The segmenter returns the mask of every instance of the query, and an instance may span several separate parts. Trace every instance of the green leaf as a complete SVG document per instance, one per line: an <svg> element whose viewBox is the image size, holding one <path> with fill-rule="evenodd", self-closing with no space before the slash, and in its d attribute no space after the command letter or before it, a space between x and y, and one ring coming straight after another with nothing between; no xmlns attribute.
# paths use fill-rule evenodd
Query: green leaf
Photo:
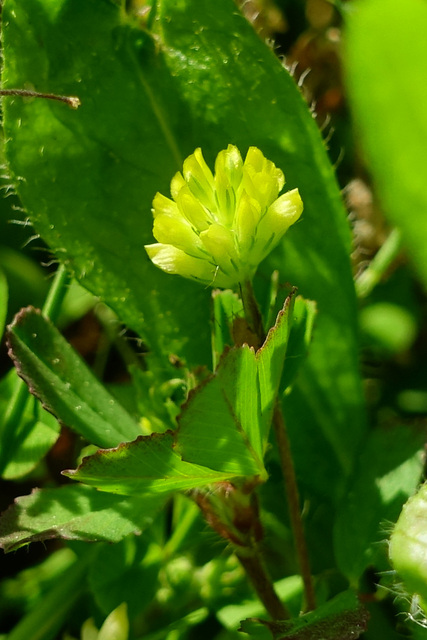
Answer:
<svg viewBox="0 0 427 640"><path fill-rule="evenodd" d="M59 420L75 430L96 445L105 447L114 446L125 440L132 440L140 434L142 429L106 390L61 335L57 329L35 309L29 308L21 311L10 328L8 339L12 356L19 374L25 379L30 389L41 401L46 408L57 416Z"/></svg>
<svg viewBox="0 0 427 640"><path fill-rule="evenodd" d="M258 630L259 625L263 625L269 629L271 633L270 637L274 640L284 640L289 637L295 640L312 640L316 639L323 640L356 640L366 629L369 615L366 610L361 607L354 593L348 591L340 594L325 604L320 606L314 611L290 621L280 622L271 622L252 620L243 621L240 630L250 634L255 633L254 637L264 639L265 636L260 635Z"/></svg>
<svg viewBox="0 0 427 640"><path fill-rule="evenodd" d="M335 525L335 550L337 562L340 569L353 585L357 586L360 577L367 567L377 565L377 569L387 570L387 548L385 543L381 544L385 538L384 523L395 521L406 499L415 491L423 472L423 455L425 440L424 430L415 431L405 425L392 428L379 428L373 431L359 457L359 463L340 507Z"/></svg>
<svg viewBox="0 0 427 640"><path fill-rule="evenodd" d="M408 253L425 285L427 287L427 255L425 249L427 241L427 193L423 168L425 159L425 138L427 134L427 118L424 107L427 100L427 86L425 80L427 72L427 42L424 36L427 28L427 7L423 0L409 0L403 4L397 0L372 0L359 5L358 11L349 16L347 25L346 60L349 92L359 135L383 205L384 212L392 223L400 228Z"/></svg>
<svg viewBox="0 0 427 640"><path fill-rule="evenodd" d="M57 538L73 540L117 542L130 533L139 533L150 523L153 516L162 503L158 495L142 496L129 499L114 495L99 492L92 488L81 485L73 485L52 489L35 489L30 495L21 497L3 513L0 519L0 545L7 553L31 542Z"/></svg>
<svg viewBox="0 0 427 640"><path fill-rule="evenodd" d="M192 392L179 418L179 428L177 438L177 449L185 460L200 464L230 476L259 475L266 480L266 474L262 460L263 455L260 425L260 399L257 372L256 356L252 348L245 346L231 349L223 357L214 375Z"/></svg>
<svg viewBox="0 0 427 640"><path fill-rule="evenodd" d="M10 433L4 434L3 429L9 405L15 393L16 385L22 382L18 377L14 368L0 381L0 431L2 442L2 450L7 452L7 455L0 456L2 465L1 473L2 477L9 480L21 477L32 471L57 440L61 426L54 417L43 409L36 399L31 396L28 391L24 399L25 407L22 418L18 424L13 424L13 428Z"/></svg>
<svg viewBox="0 0 427 640"><path fill-rule="evenodd" d="M20 430L16 438L12 444L14 451L8 448L10 454L2 471L2 477L6 480L15 480L27 475L33 470L55 443L58 438L60 430L60 426L58 422L54 417L43 411L40 421L33 418L28 419L24 419L20 426Z"/></svg>
<svg viewBox="0 0 427 640"><path fill-rule="evenodd" d="M213 307L212 341L214 356L214 369L216 369L221 356L227 346L230 347L236 343L235 336L235 329L242 323L246 323L244 319L244 311L241 298L231 290L216 290L212 291Z"/></svg>
<svg viewBox="0 0 427 640"><path fill-rule="evenodd" d="M177 447L184 459L204 465L210 468L237 475L260 475L266 479L266 473L262 462L285 359L293 307L293 294L286 299L283 309L279 312L276 323L270 330L263 345L256 353L246 345L229 349L222 358L213 376L193 392L179 419ZM236 308L228 297L222 295L215 298L222 303L225 315L222 321L228 324L231 310Z"/></svg>
<svg viewBox="0 0 427 640"><path fill-rule="evenodd" d="M121 319L147 339L154 354L173 352L188 356L195 362L209 359L208 312L209 292L193 283L163 274L150 263L143 247L152 240L151 202L157 190L167 191L170 180L187 154L196 146L191 137L185 108L153 38L133 25L113 2L89 0L79 7L72 1L8 0L4 16L5 51L8 60L4 80L7 85L23 86L29 83L40 89L78 95L83 105L75 112L60 104L41 100L25 104L23 100L6 99L5 106L8 134L13 140L7 151L11 170L22 201L39 233L87 288L107 302ZM20 135L20 117L25 123L26 134Z"/></svg>
<svg viewBox="0 0 427 640"><path fill-rule="evenodd" d="M260 410L261 419L259 428L261 444L264 452L268 441L268 436L280 383L288 344L288 340L291 327L294 304L295 290L286 300L282 310L278 314L275 325L270 330L264 343L256 354L261 405Z"/></svg>
<svg viewBox="0 0 427 640"><path fill-rule="evenodd" d="M299 295L295 300L295 305L293 311L293 318L286 353L286 360L281 384L281 388L287 393L291 392L292 387L300 368L303 364L308 354L313 337L313 332L317 309L316 303L310 300L306 300Z"/></svg>
<svg viewBox="0 0 427 640"><path fill-rule="evenodd" d="M154 433L150 436L141 436L133 442L125 442L115 449L101 450L91 456L84 458L82 464L75 470L63 472L67 476L98 488L102 491L134 496L143 495L154 496L192 488L228 479L230 474L213 471L202 466L183 461L173 448L175 436L171 430L161 434Z"/></svg>

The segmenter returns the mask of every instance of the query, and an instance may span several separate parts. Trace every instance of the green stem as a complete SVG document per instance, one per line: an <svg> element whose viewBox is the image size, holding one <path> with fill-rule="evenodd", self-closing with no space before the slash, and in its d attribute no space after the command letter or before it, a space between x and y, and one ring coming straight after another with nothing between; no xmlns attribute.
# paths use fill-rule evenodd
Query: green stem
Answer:
<svg viewBox="0 0 427 640"><path fill-rule="evenodd" d="M277 442L282 472L284 480L289 513L296 551L304 587L307 611L315 608L315 597L309 559L301 513L299 495L289 438L287 432L286 426L280 405L276 403L273 421L273 425ZM242 300L248 325L257 333L258 343L263 344L265 337L265 333L262 323L261 314L255 298L251 282L246 282L242 288Z"/></svg>
<svg viewBox="0 0 427 640"><path fill-rule="evenodd" d="M378 251L369 265L358 277L355 282L356 291L358 298L366 298L383 277L385 273L399 253L402 242L401 231L395 227L389 235L384 243Z"/></svg>
<svg viewBox="0 0 427 640"><path fill-rule="evenodd" d="M312 578L309 558L301 512L299 494L289 438L285 422L281 408L277 402L273 419L273 426L278 446L280 460L284 481L289 513L296 551L304 587L306 604L306 610L313 610L316 606L314 587Z"/></svg>
<svg viewBox="0 0 427 640"><path fill-rule="evenodd" d="M62 304L67 291L67 289L70 279L70 277L65 267L61 263L56 272L53 281L42 309L42 314L54 323L57 321Z"/></svg>
<svg viewBox="0 0 427 640"><path fill-rule="evenodd" d="M3 454L0 458L0 469L2 473L6 465L5 455L6 448L10 450L10 441L15 440L20 433L20 428L25 408L30 397L27 386L21 378L16 380L12 394L4 415L4 419L1 428L1 436L3 444L2 448ZM54 322L57 320L64 297L66 293L69 280L69 276L64 266L61 264L56 273L42 310L43 315L49 318Z"/></svg>
<svg viewBox="0 0 427 640"><path fill-rule="evenodd" d="M289 612L279 598L276 592L270 577L267 573L265 568L258 553L255 551L249 555L241 554L236 551L236 554L251 582L260 600L263 604L267 612L273 620L286 620L291 617Z"/></svg>

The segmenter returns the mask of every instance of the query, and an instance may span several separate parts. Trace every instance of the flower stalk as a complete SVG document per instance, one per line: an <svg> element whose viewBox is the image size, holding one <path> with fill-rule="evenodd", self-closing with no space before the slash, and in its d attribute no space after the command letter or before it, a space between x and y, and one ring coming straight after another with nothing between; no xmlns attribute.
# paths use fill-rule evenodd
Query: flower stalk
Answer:
<svg viewBox="0 0 427 640"><path fill-rule="evenodd" d="M307 612L316 608L314 587L312 578L309 558L301 512L299 493L289 438L281 406L277 400L273 417L273 426L278 448L281 467L284 480L287 503L296 552L303 582ZM257 339L261 345L265 339L265 333L262 323L261 314L253 291L252 282L246 282L242 292L244 309L248 325L253 329L257 327ZM257 345L252 345L257 349Z"/></svg>

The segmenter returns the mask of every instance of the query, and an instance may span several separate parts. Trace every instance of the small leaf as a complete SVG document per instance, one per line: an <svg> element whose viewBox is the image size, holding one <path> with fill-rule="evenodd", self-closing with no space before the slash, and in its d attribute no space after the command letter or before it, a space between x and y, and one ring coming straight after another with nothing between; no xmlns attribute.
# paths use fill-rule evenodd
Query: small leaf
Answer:
<svg viewBox="0 0 427 640"><path fill-rule="evenodd" d="M50 414L41 407L40 403L27 392L26 397L23 401L25 406L21 419L17 423L11 423L11 429L6 433L4 432L5 418L7 414L8 407L14 396L16 385L22 382L18 377L14 368L0 381L0 430L3 456L0 456L1 472L2 477L9 480L23 477L33 470L57 440L60 429L58 421Z"/></svg>
<svg viewBox="0 0 427 640"><path fill-rule="evenodd" d="M240 630L249 634L253 637L263 640L267 637L259 632L260 624L270 630L272 640L284 640L288 638L294 640L356 640L366 630L369 614L359 603L355 595L349 591L340 594L314 611L289 621L279 622L270 622L253 619L243 621Z"/></svg>
<svg viewBox="0 0 427 640"><path fill-rule="evenodd" d="M281 386L288 394L291 389L300 367L303 363L308 354L313 334L314 324L317 312L317 306L315 302L298 296L295 300L295 305L293 311L293 317L286 354L286 359L281 384Z"/></svg>
<svg viewBox="0 0 427 640"><path fill-rule="evenodd" d="M283 309L279 312L275 326L269 332L264 344L256 353L246 345L228 350L221 360L213 376L192 394L179 419L177 446L184 459L203 464L208 467L237 475L259 475L266 479L266 473L262 461L284 364L293 310L293 294L286 299ZM238 310L227 298L217 296L230 308L224 307L227 322L230 309Z"/></svg>
<svg viewBox="0 0 427 640"><path fill-rule="evenodd" d="M295 290L286 300L282 309L277 316L276 324L270 330L264 343L258 351L256 355L258 372L261 404L260 410L261 414L260 437L264 448L266 446L273 413L282 374L286 353L293 311Z"/></svg>
<svg viewBox="0 0 427 640"><path fill-rule="evenodd" d="M231 474L221 473L198 465L183 461L173 448L175 437L173 432L168 431L161 434L154 433L150 436L141 436L132 442L127 442L114 449L102 450L91 456L84 458L82 463L77 470L62 472L67 476L98 488L102 491L134 496L154 496L192 488L228 479Z"/></svg>
<svg viewBox="0 0 427 640"><path fill-rule="evenodd" d="M255 353L245 344L243 347L230 349L223 357L214 375L190 394L189 399L182 409L177 436L177 449L185 460L200 464L228 475L229 478L233 476L266 475L262 460L262 451L260 437L260 417L259 396Z"/></svg>
<svg viewBox="0 0 427 640"><path fill-rule="evenodd" d="M231 347L236 343L234 336L234 328L236 323L240 322L244 322L244 316L243 305L241 299L237 294L227 288L226 290L215 290L212 292L213 306L212 341L215 361L213 362L215 370L226 346ZM239 344L243 344L242 340Z"/></svg>
<svg viewBox="0 0 427 640"><path fill-rule="evenodd" d="M140 435L142 429L133 419L105 389L57 330L40 312L32 308L26 308L18 314L9 329L8 340L11 355L20 376L24 378L30 389L41 401L44 407L56 415L58 419L98 446L114 446L123 441L131 440Z"/></svg>
<svg viewBox="0 0 427 640"><path fill-rule="evenodd" d="M36 489L29 495L18 498L0 517L0 545L7 553L31 542L57 538L72 540L117 542L130 533L139 533L150 523L153 516L162 503L158 495L140 496L130 499L99 492L91 487L80 485L71 485L53 489Z"/></svg>

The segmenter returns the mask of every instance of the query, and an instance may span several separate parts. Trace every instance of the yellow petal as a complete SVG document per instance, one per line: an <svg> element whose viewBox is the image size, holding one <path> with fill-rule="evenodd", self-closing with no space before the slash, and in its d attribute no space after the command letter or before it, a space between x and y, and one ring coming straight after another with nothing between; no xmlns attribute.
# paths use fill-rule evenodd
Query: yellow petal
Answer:
<svg viewBox="0 0 427 640"><path fill-rule="evenodd" d="M159 215L164 214L175 217L181 217L178 209L177 204L170 199L158 192L155 196L153 200L152 208L152 212L155 219Z"/></svg>
<svg viewBox="0 0 427 640"><path fill-rule="evenodd" d="M222 225L214 223L205 231L200 234L200 238L208 252L212 255L213 260L222 272L228 276L235 279L235 283L239 281L237 277L238 276L240 263L239 256L236 250L234 233Z"/></svg>
<svg viewBox="0 0 427 640"><path fill-rule="evenodd" d="M177 197L177 205L182 216L199 232L207 229L212 219L209 212L193 194L187 185L181 188Z"/></svg>
<svg viewBox="0 0 427 640"><path fill-rule="evenodd" d="M206 255L203 245L198 236L193 230L192 226L180 216L179 218L172 217L166 214L160 214L154 219L153 234L159 243L170 244L184 251L190 255L202 257Z"/></svg>
<svg viewBox="0 0 427 640"><path fill-rule="evenodd" d="M214 179L211 171L204 160L201 149L197 148L193 154L184 161L183 170L184 177L193 195L206 207L210 207L215 205L214 196Z"/></svg>
<svg viewBox="0 0 427 640"><path fill-rule="evenodd" d="M184 178L180 172L177 172L174 176L171 181L170 190L171 188L171 194L173 199L176 200L178 194L181 189L186 183L184 179Z"/></svg>
<svg viewBox="0 0 427 640"><path fill-rule="evenodd" d="M209 286L214 282L216 271L216 266L205 260L193 257L188 255L183 251L171 245L158 243L158 244L145 245L145 249L151 261L159 268L165 272L171 274L175 274L201 282Z"/></svg>
<svg viewBox="0 0 427 640"><path fill-rule="evenodd" d="M257 226L255 247L250 262L263 260L270 251L277 246L282 237L289 227L297 221L301 215L303 210L303 204L297 188L280 196L270 207Z"/></svg>

